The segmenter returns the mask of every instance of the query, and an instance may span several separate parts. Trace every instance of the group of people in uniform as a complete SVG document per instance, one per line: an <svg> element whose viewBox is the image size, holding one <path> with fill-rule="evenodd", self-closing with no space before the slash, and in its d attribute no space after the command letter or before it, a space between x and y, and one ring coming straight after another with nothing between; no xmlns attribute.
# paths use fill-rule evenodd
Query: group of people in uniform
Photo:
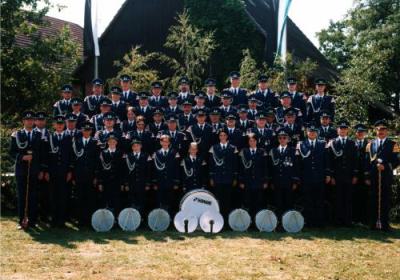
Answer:
<svg viewBox="0 0 400 280"><path fill-rule="evenodd" d="M178 203L183 194L195 189L203 188L213 193L218 199L224 218L235 208L246 208L253 218L260 209L273 208L280 217L285 211L296 208L303 212L307 227L323 227L328 222L340 226L350 226L355 223L369 224L374 228L389 230L390 193L394 170L399 164L399 149L397 144L388 138L388 127L384 120L375 123L374 139L366 140L368 128L363 123L350 127L348 120L335 120L335 100L327 91L327 81L321 78L315 81L316 92L309 96L298 92L296 78L287 79L288 90L278 94L270 89L267 75L259 76L257 90L252 93L240 87L240 73L233 71L230 75L230 86L217 94L216 81L210 78L205 81L204 90L191 91L189 78L179 78L179 91L164 94L162 82L154 81L149 92L133 92L131 76L125 75L120 76L120 86L112 86L106 96L103 81L97 78L92 81L92 93L83 99L72 96L73 87L65 84L61 90L62 99L55 102L51 118L44 112L27 111L22 114L23 127L12 134L11 153L16 162L16 176L18 196L19 226L35 227L39 218L50 222L52 226L63 227L68 219L77 220L80 226L88 225L93 212L100 208L109 208L116 216L124 207L134 207L144 214L155 208L163 208L172 214L178 211ZM47 128L47 119L52 119L52 129Z"/></svg>

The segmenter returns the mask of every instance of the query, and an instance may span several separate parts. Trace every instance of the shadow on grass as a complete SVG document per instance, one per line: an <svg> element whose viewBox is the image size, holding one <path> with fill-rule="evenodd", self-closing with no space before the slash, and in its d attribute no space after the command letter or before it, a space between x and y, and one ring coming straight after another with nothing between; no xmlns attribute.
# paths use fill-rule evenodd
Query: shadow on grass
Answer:
<svg viewBox="0 0 400 280"><path fill-rule="evenodd" d="M118 241L133 245L138 243L138 238L144 238L155 242L184 241L201 238L213 240L216 239L233 239L248 238L272 241L281 241L287 238L302 240L309 240L324 239L338 241L372 240L377 242L392 243L394 239L400 239L400 230L398 224L394 231L389 233L374 231L362 227L344 228L337 228L329 227L322 229L305 229L301 233L293 234L282 232L276 232L270 233L260 232L255 229L251 229L246 232L234 232L228 229L217 234L210 234L199 231L189 234L185 234L175 231L172 224L167 232L152 232L143 223L137 232L124 232L116 225L110 232L102 233L95 232L89 227L79 229L72 225L65 228L50 228L48 225L40 224L38 230L28 230L27 233L31 236L34 241L44 244L55 244L63 247L72 249L76 248L76 243L91 241L97 244L107 244L113 241ZM16 225L17 218L11 214L3 213L2 220L15 222Z"/></svg>

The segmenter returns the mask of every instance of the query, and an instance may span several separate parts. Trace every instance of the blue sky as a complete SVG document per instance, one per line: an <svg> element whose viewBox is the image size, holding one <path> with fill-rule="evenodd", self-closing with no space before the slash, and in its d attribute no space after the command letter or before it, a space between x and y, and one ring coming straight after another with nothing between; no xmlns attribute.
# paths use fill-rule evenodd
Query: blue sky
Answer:
<svg viewBox="0 0 400 280"><path fill-rule="evenodd" d="M341 19L352 6L353 4L353 0L293 0L289 15L292 19L315 45L318 46L318 41L315 35L315 33L328 26L330 20L335 21ZM61 5L66 7L60 11L55 7L50 11L48 15L54 17L73 22L83 26L84 12L84 0L53 0L52 3L56 6ZM98 5L98 24L99 36L103 32L122 4L126 0L92 0L93 3Z"/></svg>

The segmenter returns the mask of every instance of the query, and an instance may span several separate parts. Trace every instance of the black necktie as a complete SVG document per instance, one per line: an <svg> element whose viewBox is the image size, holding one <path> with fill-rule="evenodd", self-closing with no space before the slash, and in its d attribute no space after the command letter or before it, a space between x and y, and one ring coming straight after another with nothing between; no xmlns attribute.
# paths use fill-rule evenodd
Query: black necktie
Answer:
<svg viewBox="0 0 400 280"><path fill-rule="evenodd" d="M254 148L252 151L251 149L251 153L253 157L255 153L255 152Z"/></svg>
<svg viewBox="0 0 400 280"><path fill-rule="evenodd" d="M28 131L28 136L27 134L28 140L30 143L31 141L31 133L32 132Z"/></svg>
<svg viewBox="0 0 400 280"><path fill-rule="evenodd" d="M58 134L58 141L61 141L61 134Z"/></svg>

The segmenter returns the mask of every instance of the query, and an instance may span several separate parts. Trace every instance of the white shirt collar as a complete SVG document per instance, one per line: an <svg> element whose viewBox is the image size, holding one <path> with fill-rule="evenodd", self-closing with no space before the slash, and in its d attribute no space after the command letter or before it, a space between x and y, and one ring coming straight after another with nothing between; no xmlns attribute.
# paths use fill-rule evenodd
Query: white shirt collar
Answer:
<svg viewBox="0 0 400 280"><path fill-rule="evenodd" d="M109 148L107 149L109 153L115 152L116 150L117 149L113 149Z"/></svg>

